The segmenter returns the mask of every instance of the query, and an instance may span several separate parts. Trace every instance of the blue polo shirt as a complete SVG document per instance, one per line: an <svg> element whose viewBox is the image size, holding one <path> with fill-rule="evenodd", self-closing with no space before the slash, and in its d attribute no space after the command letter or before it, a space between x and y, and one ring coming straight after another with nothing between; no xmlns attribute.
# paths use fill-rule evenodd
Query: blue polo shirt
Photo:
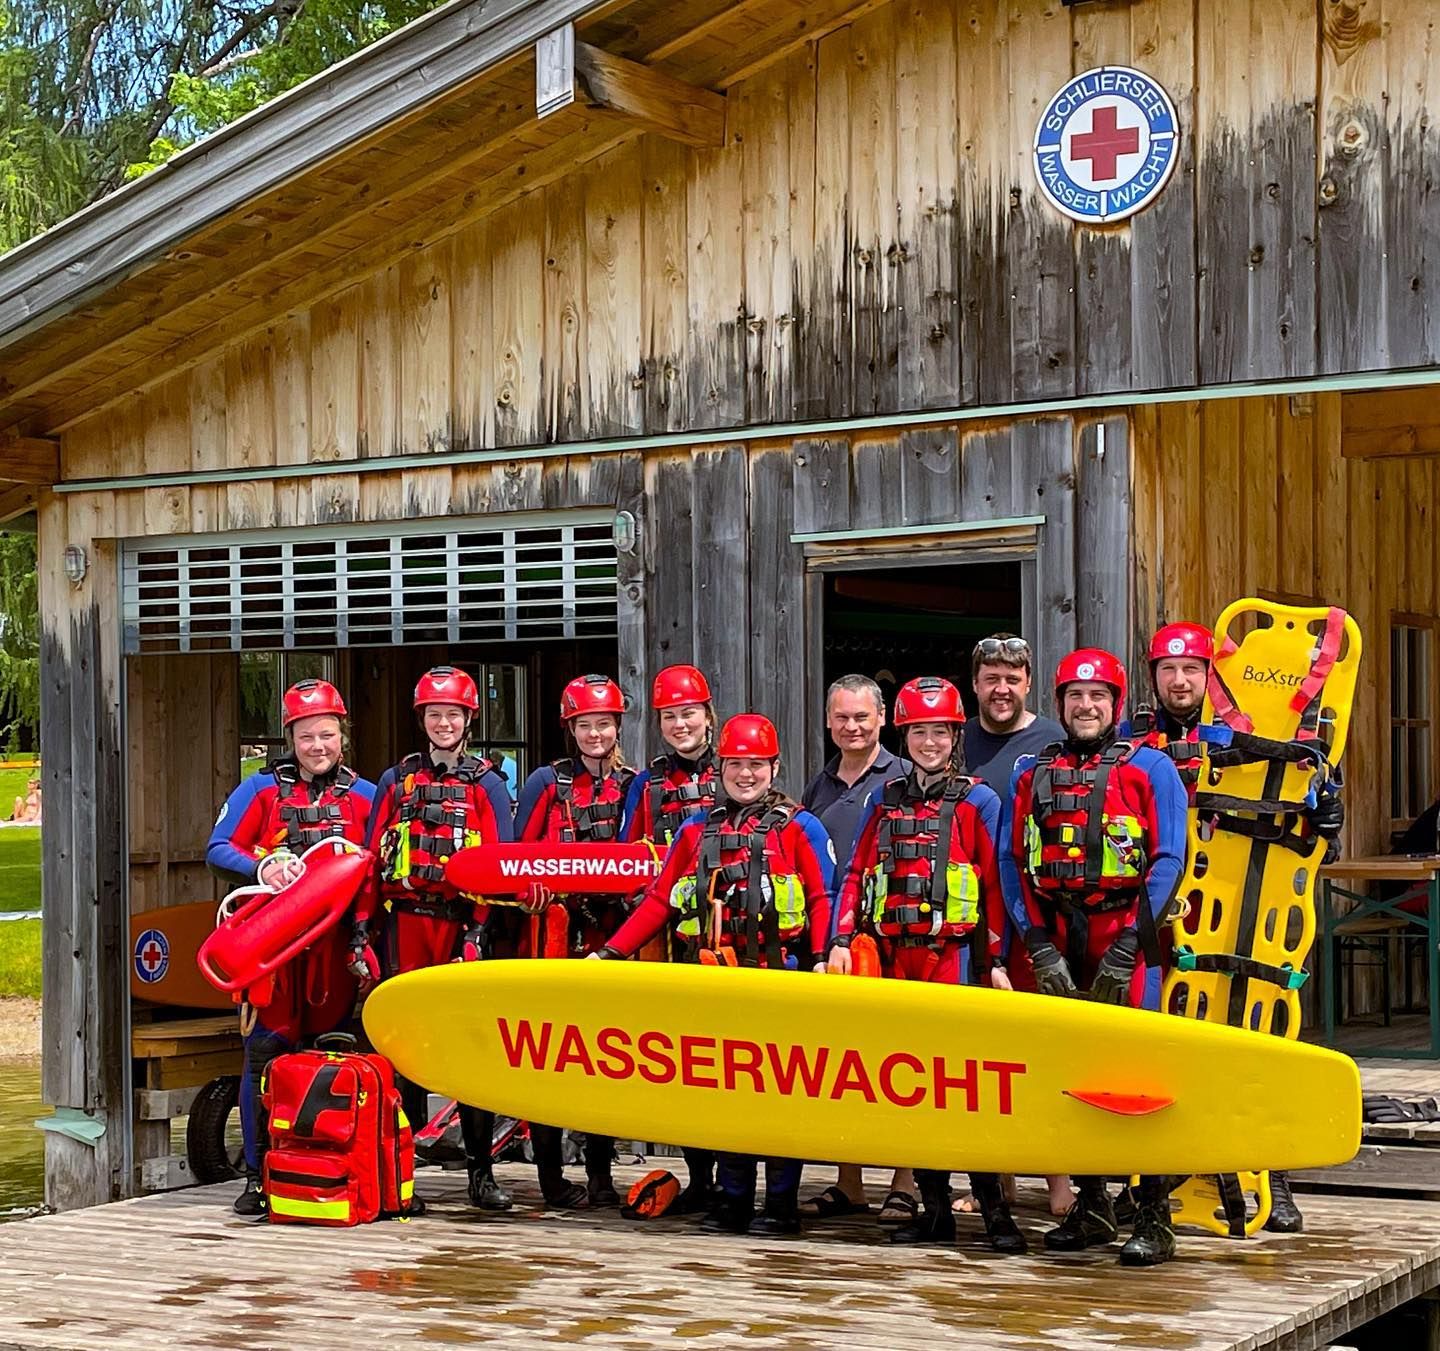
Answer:
<svg viewBox="0 0 1440 1351"><path fill-rule="evenodd" d="M802 805L822 822L832 841L840 877L848 865L862 809L872 791L894 778L910 773L911 763L881 746L874 762L851 786L838 776L840 757L835 755L807 784L801 798Z"/></svg>

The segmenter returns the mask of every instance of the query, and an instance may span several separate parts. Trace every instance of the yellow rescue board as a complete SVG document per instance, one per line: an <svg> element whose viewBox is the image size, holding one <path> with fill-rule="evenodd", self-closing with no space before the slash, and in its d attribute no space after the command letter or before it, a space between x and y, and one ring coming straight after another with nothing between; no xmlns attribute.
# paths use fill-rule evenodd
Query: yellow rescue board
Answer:
<svg viewBox="0 0 1440 1351"><path fill-rule="evenodd" d="M1358 1149L1361 1113L1359 1072L1348 1057L1308 1045L1162 1014L1010 992L786 972L595 961L497 961L441 966L382 982L364 1005L364 1025L373 1043L405 1075L439 1093L525 1119L619 1136L770 1156L1026 1173L1164 1174L1326 1166L1348 1161Z"/></svg>

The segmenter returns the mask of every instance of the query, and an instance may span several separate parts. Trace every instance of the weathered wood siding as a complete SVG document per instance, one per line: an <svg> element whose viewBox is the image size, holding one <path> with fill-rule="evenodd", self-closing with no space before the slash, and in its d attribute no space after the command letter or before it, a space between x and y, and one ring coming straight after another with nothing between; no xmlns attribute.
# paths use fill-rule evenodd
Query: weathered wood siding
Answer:
<svg viewBox="0 0 1440 1351"><path fill-rule="evenodd" d="M1397 615L1437 616L1437 558L1434 523L1440 504L1440 458L1416 455L1368 460L1347 453L1341 395L1325 394L1301 400L1275 397L1140 409L1135 416L1136 630L1138 642L1161 621L1189 618L1212 622L1229 601L1251 594L1305 603L1339 603L1356 616L1365 646L1346 762L1347 849L1354 856L1388 852L1390 827L1390 625ZM1440 782L1440 745L1433 744L1432 782Z"/></svg>
<svg viewBox="0 0 1440 1351"><path fill-rule="evenodd" d="M1427 363L1440 359L1440 218L1434 167L1440 160L1440 43L1431 6L1388 0L1151 0L1070 9L1053 0L911 0L880 6L730 87L727 145L698 151L648 137L627 139L498 209L487 198L434 204L408 224L384 266L369 249L349 272L334 267L344 241L314 242L334 283L323 297L296 302L310 253L290 255L270 313L250 278L242 321L213 324L210 341L155 347L150 363L77 388L64 419L84 421L103 402L107 424L131 401L224 413L224 435L144 447L146 467L181 469L423 453L1023 400ZM1125 224L1098 230L1075 226L1041 201L1030 152L1039 111L1068 75L1101 63L1135 64L1166 84L1181 114L1181 163L1158 204ZM139 469L139 442L104 460L67 453L66 474ZM265 514L269 488L228 493L229 519Z"/></svg>

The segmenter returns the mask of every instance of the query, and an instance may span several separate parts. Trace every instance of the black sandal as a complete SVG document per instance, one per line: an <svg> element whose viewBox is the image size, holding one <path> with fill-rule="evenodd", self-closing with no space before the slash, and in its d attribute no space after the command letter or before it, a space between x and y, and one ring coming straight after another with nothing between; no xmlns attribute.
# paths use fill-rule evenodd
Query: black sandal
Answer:
<svg viewBox="0 0 1440 1351"><path fill-rule="evenodd" d="M892 1191L886 1196L876 1221L882 1225L905 1225L915 1221L919 1214L919 1202L913 1195L900 1191ZM886 1211L898 1211L903 1213L896 1216L886 1216Z"/></svg>
<svg viewBox="0 0 1440 1351"><path fill-rule="evenodd" d="M803 1218L825 1220L856 1214L867 1214L872 1209L867 1202L855 1202L837 1185L832 1185L819 1194L805 1199L800 1205L800 1212Z"/></svg>

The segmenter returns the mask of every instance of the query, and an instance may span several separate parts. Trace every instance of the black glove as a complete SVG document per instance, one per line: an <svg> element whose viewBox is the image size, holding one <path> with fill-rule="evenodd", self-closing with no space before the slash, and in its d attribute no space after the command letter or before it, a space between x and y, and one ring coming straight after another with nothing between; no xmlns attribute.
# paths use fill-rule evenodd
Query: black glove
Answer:
<svg viewBox="0 0 1440 1351"><path fill-rule="evenodd" d="M1038 993L1054 996L1071 997L1077 995L1077 988L1064 957L1050 940L1043 929L1033 928L1026 933L1025 940L1031 959Z"/></svg>
<svg viewBox="0 0 1440 1351"><path fill-rule="evenodd" d="M352 931L348 968L359 980L374 982L380 979L381 972L377 956L371 944L368 923L358 919L354 924Z"/></svg>
<svg viewBox="0 0 1440 1351"><path fill-rule="evenodd" d="M1316 805L1306 812L1309 828L1318 836L1327 840L1333 840L1342 832L1345 818L1344 804L1338 793L1322 790L1318 796Z"/></svg>
<svg viewBox="0 0 1440 1351"><path fill-rule="evenodd" d="M608 945L604 945L593 954L597 958L603 960L625 960L624 956L619 951Z"/></svg>
<svg viewBox="0 0 1440 1351"><path fill-rule="evenodd" d="M1128 1004L1132 980L1136 967L1140 936L1136 930L1128 929L1121 932L1105 952L1100 962L1088 995L1092 1002L1120 1005Z"/></svg>

